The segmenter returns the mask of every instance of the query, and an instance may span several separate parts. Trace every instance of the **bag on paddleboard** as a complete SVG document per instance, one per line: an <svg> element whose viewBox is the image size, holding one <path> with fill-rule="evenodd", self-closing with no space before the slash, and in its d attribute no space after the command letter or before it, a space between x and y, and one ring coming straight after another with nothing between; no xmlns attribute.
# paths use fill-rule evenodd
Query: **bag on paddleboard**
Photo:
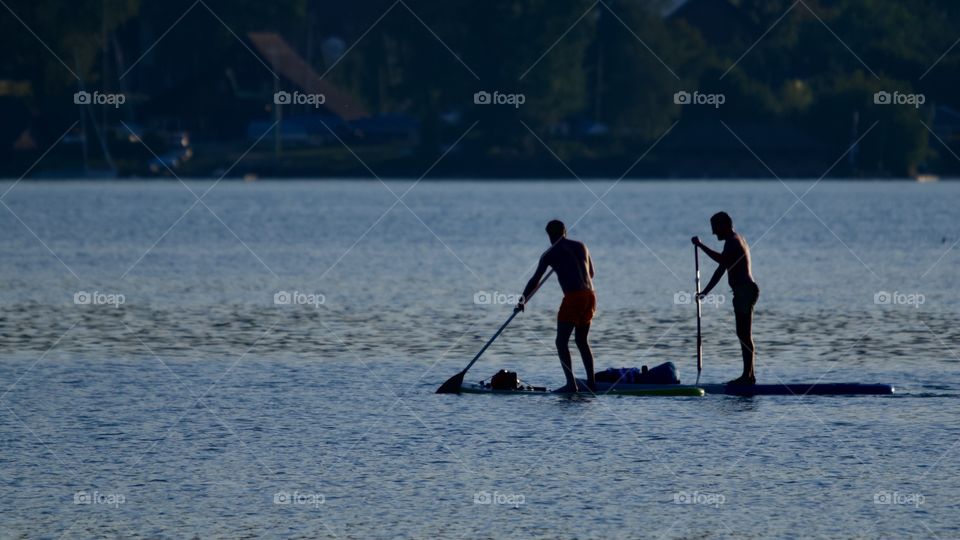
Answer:
<svg viewBox="0 0 960 540"><path fill-rule="evenodd" d="M596 382L626 384L679 384L680 380L677 374L676 368L672 362L666 362L648 369L647 366L627 368L609 368L603 371L595 373Z"/></svg>
<svg viewBox="0 0 960 540"><path fill-rule="evenodd" d="M514 390L518 389L520 385L518 376L516 372L503 369L499 371L491 378L490 385L492 389L499 390Z"/></svg>

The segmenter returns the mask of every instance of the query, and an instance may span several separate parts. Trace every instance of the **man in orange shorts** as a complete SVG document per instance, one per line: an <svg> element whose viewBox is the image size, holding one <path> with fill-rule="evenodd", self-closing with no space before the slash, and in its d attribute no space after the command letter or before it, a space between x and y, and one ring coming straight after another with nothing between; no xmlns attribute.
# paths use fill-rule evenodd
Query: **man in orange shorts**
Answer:
<svg viewBox="0 0 960 540"><path fill-rule="evenodd" d="M548 266L554 270L564 294L558 315L556 344L566 382L565 386L557 391L564 392L576 392L582 390L578 385L572 371L571 356L568 345L571 334L575 332L575 341L584 365L590 390L595 390L594 359L588 341L588 335L592 319L596 309L596 297L593 290L592 279L595 273L591 257L585 244L566 238L566 227L561 221L554 220L547 223L546 230L552 245L541 257L535 273L526 285L521 300L516 307L517 312L524 310L524 301L538 285Z"/></svg>

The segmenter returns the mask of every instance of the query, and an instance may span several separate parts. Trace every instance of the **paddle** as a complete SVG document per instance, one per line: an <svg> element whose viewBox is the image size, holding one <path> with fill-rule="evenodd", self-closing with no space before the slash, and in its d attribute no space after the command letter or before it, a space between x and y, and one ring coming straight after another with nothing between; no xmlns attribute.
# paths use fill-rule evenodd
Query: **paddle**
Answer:
<svg viewBox="0 0 960 540"><path fill-rule="evenodd" d="M698 246L695 245L695 271L696 275L695 279L696 291L697 323L697 376L696 385L699 384L702 368L702 350L701 327L701 305L699 296L700 292L700 280L699 257L699 251Z"/></svg>
<svg viewBox="0 0 960 540"><path fill-rule="evenodd" d="M472 366L505 329L520 311L513 311L509 318L505 321L491 338L462 371L450 378L437 389L436 393L460 393L460 389L465 375ZM552 268L530 294L529 297L523 300L526 304L553 273Z"/></svg>

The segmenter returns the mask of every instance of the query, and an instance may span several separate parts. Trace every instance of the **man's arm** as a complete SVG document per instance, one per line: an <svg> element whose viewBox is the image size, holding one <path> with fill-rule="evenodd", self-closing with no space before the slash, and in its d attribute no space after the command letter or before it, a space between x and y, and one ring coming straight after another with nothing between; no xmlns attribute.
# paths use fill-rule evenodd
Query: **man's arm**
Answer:
<svg viewBox="0 0 960 540"><path fill-rule="evenodd" d="M528 282L524 290L520 300L515 308L515 311L523 311L526 300L534 291L545 273L548 265L544 256L540 260L537 268L534 274Z"/></svg>
<svg viewBox="0 0 960 540"><path fill-rule="evenodd" d="M718 261L718 266L706 287L701 293L701 298L710 292L717 284L723 275L729 268L736 259L736 246L740 245L729 240L724 243L724 248L722 253L717 253L710 250L704 246L703 247L714 260Z"/></svg>
<svg viewBox="0 0 960 540"><path fill-rule="evenodd" d="M727 269L723 264L720 264L715 271L710 280L704 289L699 293L701 298L707 295L718 283Z"/></svg>
<svg viewBox="0 0 960 540"><path fill-rule="evenodd" d="M587 258L589 270L589 274L591 279L595 277L595 269L592 261L592 257L590 255L588 251L587 254Z"/></svg>
<svg viewBox="0 0 960 540"><path fill-rule="evenodd" d="M723 259L722 253L713 250L706 245L700 241L699 237L695 236L691 239L693 244L702 250L713 260L718 263L724 264Z"/></svg>

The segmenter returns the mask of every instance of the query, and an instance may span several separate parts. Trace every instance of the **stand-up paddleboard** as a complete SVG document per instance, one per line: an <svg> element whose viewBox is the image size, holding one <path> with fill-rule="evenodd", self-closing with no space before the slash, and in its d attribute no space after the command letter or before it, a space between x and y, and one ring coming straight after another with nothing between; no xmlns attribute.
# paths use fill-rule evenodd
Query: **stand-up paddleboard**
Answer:
<svg viewBox="0 0 960 540"><path fill-rule="evenodd" d="M704 390L697 387L685 385L617 385L613 387L609 385L598 384L598 389L592 393L586 390L576 394L581 395L619 395L642 396L662 396L699 397L704 395ZM464 382L460 388L460 393L487 394L527 395L573 395L573 393L561 393L553 391L546 387L527 385L522 385L515 389L507 389L495 388L488 382L470 383Z"/></svg>
<svg viewBox="0 0 960 540"><path fill-rule="evenodd" d="M701 396L705 393L715 395L749 396L772 395L801 397L806 396L815 396L892 395L896 389L890 384L839 383L797 384L767 384L745 385L705 384L699 386L664 384L622 384L612 385L598 382L594 394L599 395L673 396ZM460 391L464 393L517 394L558 394L546 387L527 385L523 385L515 389L497 389L487 382L478 383L462 383ZM587 390L580 394L591 394Z"/></svg>
<svg viewBox="0 0 960 540"><path fill-rule="evenodd" d="M671 389L692 388L703 389L707 394L718 395L749 396L769 395L792 396L800 397L814 395L818 396L889 395L895 392L894 386L887 384L830 383L819 383L815 384L766 384L746 385L702 384L698 386L682 385L618 385L617 389L623 391L638 391L659 388L664 390ZM598 383L597 394L608 390L609 386Z"/></svg>
<svg viewBox="0 0 960 540"><path fill-rule="evenodd" d="M894 386L887 384L835 383L818 383L814 384L766 384L744 385L706 384L699 385L709 394L720 394L742 396L767 395L803 396L814 395L889 395L895 392Z"/></svg>

